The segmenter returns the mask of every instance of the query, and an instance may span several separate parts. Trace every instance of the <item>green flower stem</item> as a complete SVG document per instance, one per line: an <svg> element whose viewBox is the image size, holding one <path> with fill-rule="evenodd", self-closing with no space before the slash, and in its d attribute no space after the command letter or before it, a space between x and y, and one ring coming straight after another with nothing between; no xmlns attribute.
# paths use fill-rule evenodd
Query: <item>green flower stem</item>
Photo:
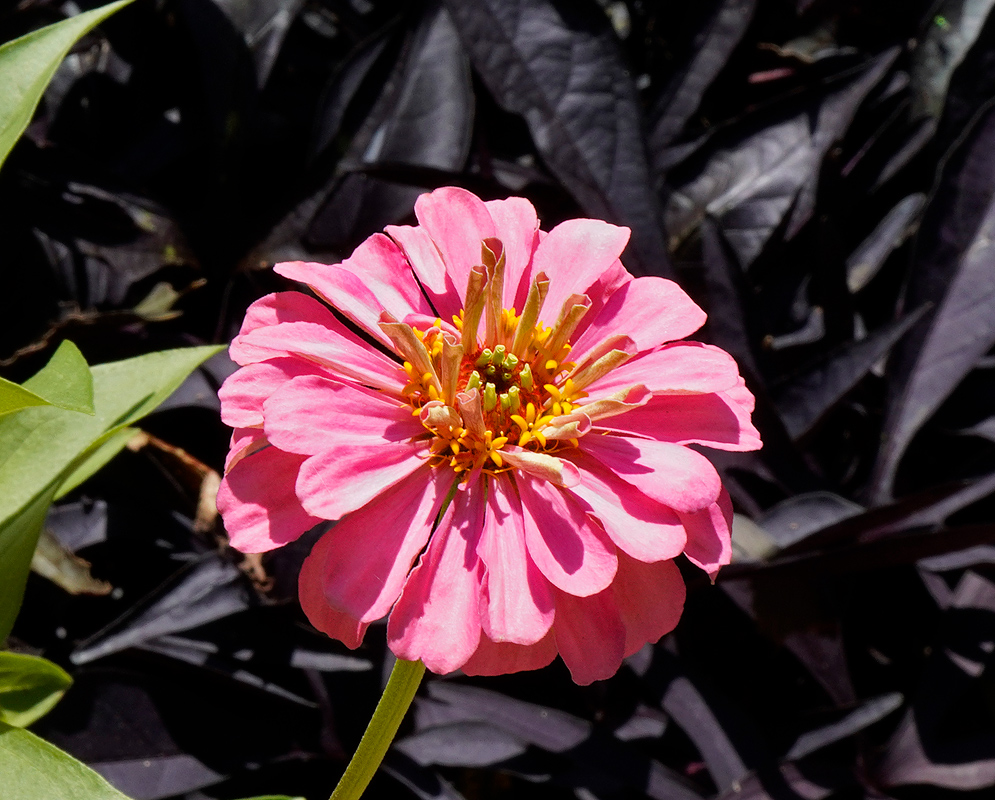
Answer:
<svg viewBox="0 0 995 800"><path fill-rule="evenodd" d="M420 661L407 661L398 659L395 663L383 694L354 755L329 800L359 800L382 761L414 697L425 671L425 665Z"/></svg>

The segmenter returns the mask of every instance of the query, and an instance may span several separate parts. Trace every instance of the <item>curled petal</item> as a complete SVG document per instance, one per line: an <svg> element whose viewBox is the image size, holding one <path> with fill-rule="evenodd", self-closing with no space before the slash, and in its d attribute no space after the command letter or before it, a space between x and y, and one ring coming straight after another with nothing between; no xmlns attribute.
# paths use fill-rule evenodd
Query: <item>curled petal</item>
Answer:
<svg viewBox="0 0 995 800"><path fill-rule="evenodd" d="M388 226L385 231L403 250L418 280L436 309L447 321L462 308L464 286L458 291L449 275L438 249L424 228L407 226Z"/></svg>
<svg viewBox="0 0 995 800"><path fill-rule="evenodd" d="M579 484L580 478L578 470L572 463L548 454L519 449L501 450L502 459L513 467L540 480L562 487L571 487Z"/></svg>
<svg viewBox="0 0 995 800"><path fill-rule="evenodd" d="M522 502L525 539L530 557L548 581L565 592L579 596L588 596L601 591L609 585L614 576L617 562L614 546L604 530L587 514L587 510L566 490L520 474L516 480Z"/></svg>
<svg viewBox="0 0 995 800"><path fill-rule="evenodd" d="M705 571L713 581L720 567L730 563L732 555L731 530L733 509L728 494L723 489L716 502L695 513L681 515L682 522L687 530L688 540L685 553L689 560Z"/></svg>
<svg viewBox="0 0 995 800"><path fill-rule="evenodd" d="M535 208L526 198L511 197L506 199L485 202L485 206L494 224L495 236L502 242L506 259L503 304L505 308L513 306L522 310L529 285L524 286L524 292L519 298L519 292L524 278L528 275L533 253L538 242L538 220Z"/></svg>

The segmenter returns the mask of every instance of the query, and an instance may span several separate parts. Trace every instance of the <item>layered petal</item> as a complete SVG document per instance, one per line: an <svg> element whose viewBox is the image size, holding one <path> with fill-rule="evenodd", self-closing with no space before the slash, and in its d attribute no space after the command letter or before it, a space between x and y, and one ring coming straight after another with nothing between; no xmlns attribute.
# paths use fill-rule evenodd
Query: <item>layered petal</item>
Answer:
<svg viewBox="0 0 995 800"><path fill-rule="evenodd" d="M621 479L595 459L581 452L576 452L571 458L581 471L581 483L570 490L590 508L591 513L596 516L615 545L630 556L641 561L652 562L674 558L683 552L687 539L686 532L679 516L674 510L652 499L630 484Z"/></svg>
<svg viewBox="0 0 995 800"><path fill-rule="evenodd" d="M473 266L482 264L482 241L496 235L495 225L485 204L472 193L457 187L444 187L419 197L415 204L415 213L421 226L428 234L440 253L447 272L461 300L465 300L465 292L470 271Z"/></svg>
<svg viewBox="0 0 995 800"><path fill-rule="evenodd" d="M721 492L721 482L714 468L707 458L688 448L669 443L628 437L591 434L580 440L580 447L624 481L634 486L650 498L679 512L687 514L699 511L715 502Z"/></svg>
<svg viewBox="0 0 995 800"><path fill-rule="evenodd" d="M399 397L406 382L398 364L370 347L335 318L320 302L300 293L287 292L269 296L254 304L261 315L287 318L274 324L258 326L234 338L229 350L231 356L238 364L245 365L290 356L322 365L336 375L387 391Z"/></svg>
<svg viewBox="0 0 995 800"><path fill-rule="evenodd" d="M620 555L618 573L612 587L616 604L625 630L624 656L628 657L639 650L647 643L654 643L675 628L682 614L686 595L685 585L679 569L674 561L668 560L652 563L646 563Z"/></svg>
<svg viewBox="0 0 995 800"><path fill-rule="evenodd" d="M682 522L687 530L688 539L685 554L692 562L709 574L713 580L720 567L730 563L732 554L731 537L732 516L733 512L731 500L723 488L716 502L695 513L681 515Z"/></svg>
<svg viewBox="0 0 995 800"><path fill-rule="evenodd" d="M412 314L434 315L419 287L405 254L395 242L383 234L374 234L357 248L350 258L337 265L328 265L298 261L277 264L273 269L279 274L308 285L321 297L374 338L390 347L390 342L378 326L380 315L385 311L398 320Z"/></svg>
<svg viewBox="0 0 995 800"><path fill-rule="evenodd" d="M225 380L218 393L221 404L221 418L224 423L234 428L258 427L263 425L263 402L292 378L304 375L328 375L323 369L315 363L293 358L275 358L270 360L248 365L236 371Z"/></svg>
<svg viewBox="0 0 995 800"><path fill-rule="evenodd" d="M222 480L218 493L217 504L233 547L243 552L254 553L265 552L292 542L321 521L304 510L295 492L295 482L303 457L284 452L271 445L262 447L242 457L234 464Z"/></svg>
<svg viewBox="0 0 995 800"><path fill-rule="evenodd" d="M615 572L617 560L614 546L606 533L569 491L519 474L516 481L522 504L525 541L530 558L549 582L563 591L578 596L587 596L600 592L610 584Z"/></svg>
<svg viewBox="0 0 995 800"><path fill-rule="evenodd" d="M736 362L724 351L715 347L694 342L681 342L671 344L641 355L617 367L606 375L591 383L587 389L592 398L608 395L635 385L642 384L655 393L666 394L698 394L719 392L732 389L738 385L740 379Z"/></svg>
<svg viewBox="0 0 995 800"><path fill-rule="evenodd" d="M613 592L610 588L589 597L577 597L565 592L556 592L556 616L553 630L558 652L568 668L575 683L582 685L609 678L617 672L625 653L626 633Z"/></svg>
<svg viewBox="0 0 995 800"><path fill-rule="evenodd" d="M591 286L604 278L609 269L619 258L629 239L629 229L615 226L599 220L567 220L553 228L540 242L533 255L531 278L543 271L550 279L550 287L543 307L542 318L548 324L554 322L563 304L571 295L587 293Z"/></svg>
<svg viewBox="0 0 995 800"><path fill-rule="evenodd" d="M598 421L598 427L678 444L696 443L723 450L738 451L756 450L761 444L759 434L751 422L749 410L731 398L729 391L701 395L656 395L644 405Z"/></svg>
<svg viewBox="0 0 995 800"><path fill-rule="evenodd" d="M408 226L389 226L384 230L403 250L419 283L439 315L448 320L459 312L462 307L463 295L456 289L452 279L448 274L440 253L425 228ZM465 285L460 291L465 292Z"/></svg>
<svg viewBox="0 0 995 800"><path fill-rule="evenodd" d="M415 560L426 544L434 521L453 480L444 472L425 469L412 475L384 494L339 522L325 537L329 553L335 555L326 559L320 579L326 601L335 609L365 623L384 617L397 599Z"/></svg>
<svg viewBox="0 0 995 800"><path fill-rule="evenodd" d="M676 283L659 277L648 276L633 279L621 287L610 296L601 310L574 343L571 357L576 360L607 337L624 332L635 341L640 351L647 351L667 342L685 338L703 325L706 315Z"/></svg>
<svg viewBox="0 0 995 800"><path fill-rule="evenodd" d="M556 644L551 630L541 641L530 645L521 645L508 642L493 642L485 636L481 637L477 648L472 657L461 668L463 673L469 676L492 676L539 669L551 663L557 655Z"/></svg>
<svg viewBox="0 0 995 800"><path fill-rule="evenodd" d="M388 443L408 443L413 438L424 434L425 430L418 418L412 416L410 406L382 393L312 375L305 375L286 382L264 402L265 429L268 439L283 450L308 455L354 446L367 446L371 456L380 445Z"/></svg>
<svg viewBox="0 0 995 800"><path fill-rule="evenodd" d="M389 619L387 634L389 647L399 658L423 661L428 669L440 675L460 668L476 651L481 635L481 624L478 606L482 565L475 552L483 521L483 503L479 493L457 492L451 504L418 564L408 577Z"/></svg>
<svg viewBox="0 0 995 800"><path fill-rule="evenodd" d="M368 625L344 612L334 609L328 604L322 588L326 560L334 555L331 549L333 542L327 535L319 540L303 563L298 583L301 607L311 624L317 629L329 636L342 642L351 649L356 649L362 642Z"/></svg>
<svg viewBox="0 0 995 800"><path fill-rule="evenodd" d="M486 637L495 642L510 642L518 644L534 644L546 635L553 621L553 597L547 582L529 556L525 544L525 534L521 502L509 478L497 475L489 484L482 532L477 548L477 553L485 567L481 605L481 620Z"/></svg>

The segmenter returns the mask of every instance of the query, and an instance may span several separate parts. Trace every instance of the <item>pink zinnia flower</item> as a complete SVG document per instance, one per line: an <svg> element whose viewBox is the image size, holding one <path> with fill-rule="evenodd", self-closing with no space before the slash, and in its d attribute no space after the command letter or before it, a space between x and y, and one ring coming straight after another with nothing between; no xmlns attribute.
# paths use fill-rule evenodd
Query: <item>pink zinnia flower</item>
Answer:
<svg viewBox="0 0 995 800"><path fill-rule="evenodd" d="M682 611L686 591L674 559L681 554L712 575L730 560L730 504L712 464L689 444L732 450L756 449L761 443L749 417L754 403L730 355L715 347L681 340L700 327L706 316L675 283L658 277L632 278L619 261L630 231L596 220L572 220L541 232L534 207L523 198L486 202L461 189L444 188L418 198L416 227L392 227L369 238L343 264L283 263L276 272L308 285L319 299L297 292L274 293L252 304L229 352L242 367L221 388L223 421L236 428L218 503L235 548L258 553L286 544L322 520L342 520L319 540L303 567L299 587L303 608L313 625L355 649L370 623L389 615L387 642L398 658L422 661L436 673L498 674L542 667L560 655L579 684L610 677L625 657L673 629Z"/></svg>

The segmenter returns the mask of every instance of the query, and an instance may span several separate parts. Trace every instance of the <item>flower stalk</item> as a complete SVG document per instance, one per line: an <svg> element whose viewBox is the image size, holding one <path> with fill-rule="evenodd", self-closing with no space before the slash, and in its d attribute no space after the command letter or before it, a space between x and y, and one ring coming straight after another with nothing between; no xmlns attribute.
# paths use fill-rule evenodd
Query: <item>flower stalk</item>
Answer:
<svg viewBox="0 0 995 800"><path fill-rule="evenodd" d="M415 695L425 671L423 662L397 659L382 696L355 753L329 800L359 800L382 761Z"/></svg>

